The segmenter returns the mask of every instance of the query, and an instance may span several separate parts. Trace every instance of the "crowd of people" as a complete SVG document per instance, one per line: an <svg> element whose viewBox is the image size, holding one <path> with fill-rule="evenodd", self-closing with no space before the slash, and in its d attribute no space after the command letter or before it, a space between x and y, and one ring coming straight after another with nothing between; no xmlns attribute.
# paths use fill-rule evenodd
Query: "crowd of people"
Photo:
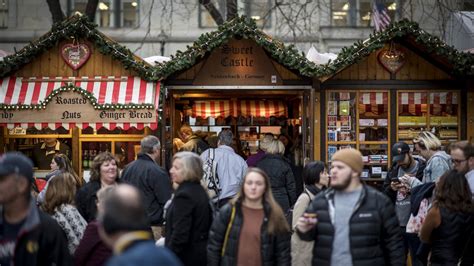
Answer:
<svg viewBox="0 0 474 266"><path fill-rule="evenodd" d="M47 176L47 185L38 195L32 193L34 181L32 161L20 153L7 153L0 157L0 265L279 265L419 265L474 265L474 145L467 141L452 143L445 152L438 138L430 132L423 132L413 140L414 149L404 142L397 142L391 147L392 163L381 191L366 185L361 177L364 165L362 153L355 149L341 149L333 155L330 165L320 161L310 161L298 169L303 163L295 154L295 147L287 136L278 138L269 133L263 137L258 153L244 159L234 147L234 136L230 130L222 130L217 137L217 143L210 145L183 126L181 147L174 154L169 172L158 166L162 146L156 136L145 136L141 142L141 151L136 160L119 170L115 155L108 152L99 153L92 162L90 180L86 183L75 173L67 156L58 153L50 159L51 174Z"/></svg>

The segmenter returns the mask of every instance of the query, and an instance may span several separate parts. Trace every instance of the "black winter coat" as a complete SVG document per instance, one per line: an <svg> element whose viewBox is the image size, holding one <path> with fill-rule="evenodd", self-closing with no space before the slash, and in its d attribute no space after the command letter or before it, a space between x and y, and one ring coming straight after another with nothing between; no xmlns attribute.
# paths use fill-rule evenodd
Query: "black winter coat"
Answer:
<svg viewBox="0 0 474 266"><path fill-rule="evenodd" d="M174 252L184 265L206 265L206 250L209 231L212 221L212 211L209 202L209 198L206 192L200 183L190 182L182 182L179 186L175 193L173 200L167 212L165 236L165 244L170 250Z"/></svg>
<svg viewBox="0 0 474 266"><path fill-rule="evenodd" d="M228 224L230 220L233 205L230 203L221 208L211 228L207 250L208 260L208 265L213 266L221 265L226 266L237 265L237 257L241 226L243 225L243 218L240 202L235 202L235 215L226 245L224 256L220 257ZM270 211L266 204L264 208L265 211L261 234L261 250L262 266L285 265L290 265L291 261L290 248L290 234L274 235L269 235L267 231L268 216Z"/></svg>
<svg viewBox="0 0 474 266"><path fill-rule="evenodd" d="M396 191L392 190L391 187L391 179L393 178L397 178L398 176L399 166L395 163L389 170L387 176L384 181L383 186L383 190L386 195L391 199L393 203L395 203L397 194ZM420 182L423 178L423 173L426 166L426 164L425 160L415 157L412 158L417 161L418 161L419 164L418 169L415 176Z"/></svg>
<svg viewBox="0 0 474 266"><path fill-rule="evenodd" d="M441 218L441 222L440 226L434 229L431 234L431 254L430 261L432 265L456 265L464 251L471 253L474 251L465 249L468 241L474 228L474 213L468 213L452 212L445 208L441 207L440 210Z"/></svg>
<svg viewBox="0 0 474 266"><path fill-rule="evenodd" d="M350 246L353 264L355 266L405 265L406 260L404 251L402 235L393 204L390 199L378 191L363 184L363 187L360 198L350 219ZM335 231L331 218L334 214L333 200L335 191L331 188L316 196L307 209L308 212L316 212L318 220L315 228L306 233L297 232L301 239L308 241L314 240L313 259L311 264L320 266L331 265L331 254Z"/></svg>
<svg viewBox="0 0 474 266"><path fill-rule="evenodd" d="M76 199L75 203L78 210L81 215L88 223L96 219L97 209L97 191L101 189L101 184L100 180L94 180L85 184L82 188L77 191L76 195Z"/></svg>
<svg viewBox="0 0 474 266"><path fill-rule="evenodd" d="M170 199L172 190L170 178L166 172L158 165L155 162L151 157L145 154L139 154L137 160L127 165L122 173L121 180L138 188L142 193L146 210L151 224L153 226L162 225L164 221L163 216L164 204Z"/></svg>
<svg viewBox="0 0 474 266"><path fill-rule="evenodd" d="M287 160L283 156L271 154L267 154L257 163L257 167L261 169L269 176L272 192L275 199L279 204L285 213L287 213L290 207L293 206L297 199L295 185L295 181L292 170Z"/></svg>
<svg viewBox="0 0 474 266"><path fill-rule="evenodd" d="M34 265L39 266L62 265L73 265L73 259L69 252L68 248L66 235L57 222L48 215L37 208L33 200L30 204L30 209L26 219L23 225L15 246L13 262L14 265ZM0 207L0 238L3 233L3 211Z"/></svg>

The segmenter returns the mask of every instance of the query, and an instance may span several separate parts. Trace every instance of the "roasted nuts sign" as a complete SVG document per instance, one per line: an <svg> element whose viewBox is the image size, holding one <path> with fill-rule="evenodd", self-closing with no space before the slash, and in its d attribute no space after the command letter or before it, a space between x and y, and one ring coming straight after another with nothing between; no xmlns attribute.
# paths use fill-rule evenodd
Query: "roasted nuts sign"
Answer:
<svg viewBox="0 0 474 266"><path fill-rule="evenodd" d="M240 40L232 39L229 42L214 50L205 62L203 67L199 72L194 82L195 85L277 85L281 84L281 79L271 61L265 53L264 50L253 41L245 39Z"/></svg>
<svg viewBox="0 0 474 266"><path fill-rule="evenodd" d="M69 91L65 91L54 96L44 109L8 110L0 110L0 123L156 123L156 111L152 108L141 108L141 106L130 105L130 108L124 109L114 105L98 106L94 107L93 102L79 92Z"/></svg>

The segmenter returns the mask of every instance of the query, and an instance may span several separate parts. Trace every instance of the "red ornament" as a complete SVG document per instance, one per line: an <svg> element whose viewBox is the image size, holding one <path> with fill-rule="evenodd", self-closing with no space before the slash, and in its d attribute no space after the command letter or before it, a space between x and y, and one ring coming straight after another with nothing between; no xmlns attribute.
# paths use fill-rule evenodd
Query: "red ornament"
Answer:
<svg viewBox="0 0 474 266"><path fill-rule="evenodd" d="M398 72L402 67L405 63L405 54L403 51L393 48L389 48L391 49L386 49L381 51L378 55L378 60L381 65L391 73L394 74Z"/></svg>
<svg viewBox="0 0 474 266"><path fill-rule="evenodd" d="M83 66L85 63L89 58L91 54L91 51L88 45L83 43L84 44L66 44L62 46L61 51L61 55L63 59L72 69L76 70Z"/></svg>

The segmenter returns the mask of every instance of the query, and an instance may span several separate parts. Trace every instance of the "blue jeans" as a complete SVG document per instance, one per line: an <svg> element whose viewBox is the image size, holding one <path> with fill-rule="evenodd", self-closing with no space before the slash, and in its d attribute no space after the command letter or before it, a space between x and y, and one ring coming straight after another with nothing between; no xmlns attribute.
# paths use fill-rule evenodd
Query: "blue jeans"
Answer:
<svg viewBox="0 0 474 266"><path fill-rule="evenodd" d="M405 254L407 254L409 250L411 259L412 266L423 266L424 264L423 262L418 259L416 255L421 242L417 234L413 233L406 233L406 227L401 227L401 228L403 232L403 238L405 250Z"/></svg>

